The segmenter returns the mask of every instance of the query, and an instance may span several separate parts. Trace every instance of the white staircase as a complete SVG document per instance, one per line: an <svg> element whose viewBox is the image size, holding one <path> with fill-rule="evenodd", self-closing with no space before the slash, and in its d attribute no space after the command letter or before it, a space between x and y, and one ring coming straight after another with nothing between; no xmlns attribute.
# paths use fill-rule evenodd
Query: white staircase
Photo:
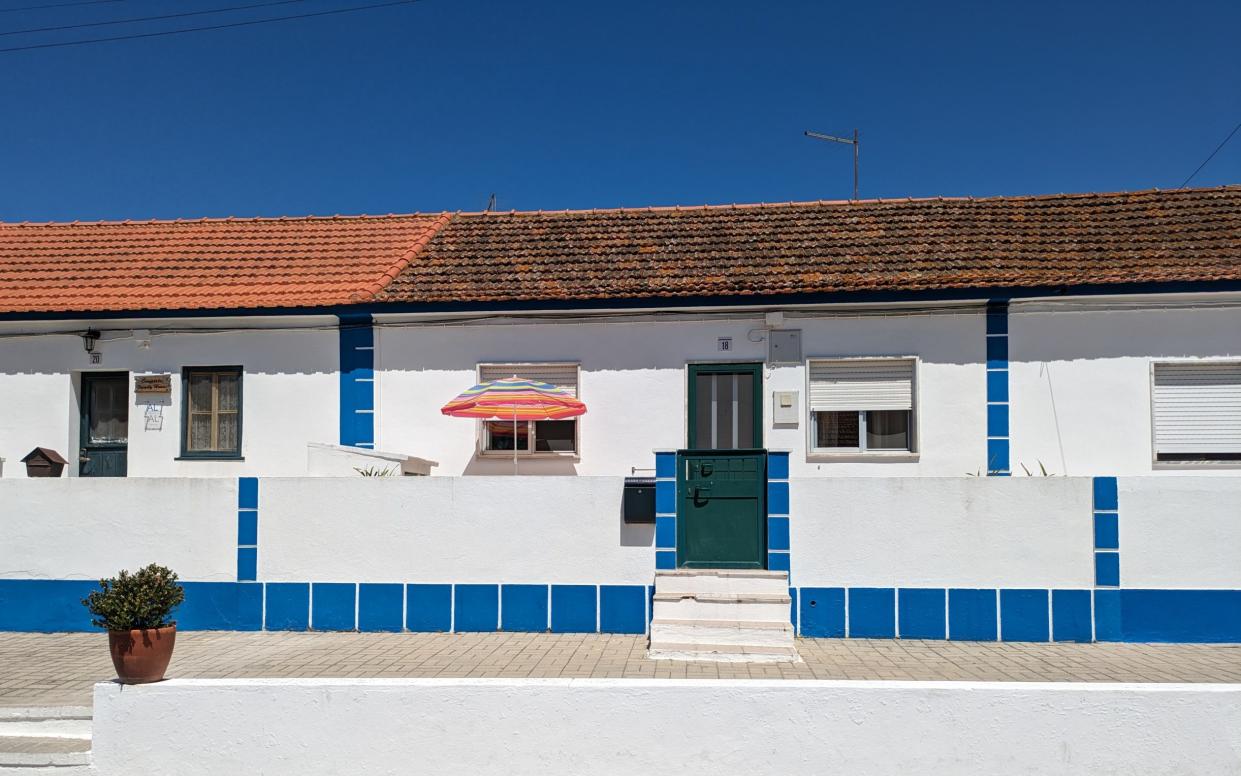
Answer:
<svg viewBox="0 0 1241 776"><path fill-rule="evenodd" d="M0 776L35 776L39 774L54 774L58 776L86 776L95 772L91 762L91 709L87 707L50 707L16 708L0 707Z"/></svg>
<svg viewBox="0 0 1241 776"><path fill-rule="evenodd" d="M681 569L656 572L654 603L649 656L654 659L754 662L780 662L799 661L791 622L787 572L720 569Z"/></svg>

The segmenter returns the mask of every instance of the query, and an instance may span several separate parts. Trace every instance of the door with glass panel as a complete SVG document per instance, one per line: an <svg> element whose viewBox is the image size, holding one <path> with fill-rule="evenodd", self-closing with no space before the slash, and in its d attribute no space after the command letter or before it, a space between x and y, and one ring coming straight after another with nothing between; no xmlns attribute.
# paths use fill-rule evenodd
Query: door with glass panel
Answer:
<svg viewBox="0 0 1241 776"><path fill-rule="evenodd" d="M913 405L915 360L900 358L875 358L871 359L812 359L809 363L809 407L811 414L811 453L826 454L888 455L913 452L915 448Z"/></svg>
<svg viewBox="0 0 1241 776"><path fill-rule="evenodd" d="M128 372L111 372L107 373L86 373L82 375L79 459L79 477L122 477L127 475L128 410Z"/></svg>
<svg viewBox="0 0 1241 776"><path fill-rule="evenodd" d="M762 364L693 364L689 366L688 427L688 448L699 450L759 449L763 447L762 394Z"/></svg>

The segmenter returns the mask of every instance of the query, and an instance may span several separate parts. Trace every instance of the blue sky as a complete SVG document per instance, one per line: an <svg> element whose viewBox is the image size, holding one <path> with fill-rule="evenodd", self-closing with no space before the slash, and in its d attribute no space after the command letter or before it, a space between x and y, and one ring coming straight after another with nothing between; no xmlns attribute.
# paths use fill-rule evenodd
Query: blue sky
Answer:
<svg viewBox="0 0 1241 776"><path fill-rule="evenodd" d="M547 209L847 198L852 187L849 148L804 139L805 128L836 134L862 130L862 197L1020 194L1177 187L1241 118L1241 2L868 3L424 0L413 5L232 30L76 47L0 54L0 220L22 220L374 213L481 209L494 191L501 209ZM246 0L126 0L42 11L0 13L0 31L243 4ZM0 38L0 47L188 26L364 4L375 0L304 0L283 6L175 21ZM1234 138L1193 185L1241 184L1241 137ZM0 0L0 9L39 4L32 0Z"/></svg>

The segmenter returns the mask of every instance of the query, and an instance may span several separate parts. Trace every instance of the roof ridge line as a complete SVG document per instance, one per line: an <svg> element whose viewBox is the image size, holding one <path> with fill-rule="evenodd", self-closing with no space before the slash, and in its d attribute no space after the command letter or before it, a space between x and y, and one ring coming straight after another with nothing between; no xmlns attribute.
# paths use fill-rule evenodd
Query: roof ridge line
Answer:
<svg viewBox="0 0 1241 776"><path fill-rule="evenodd" d="M237 217L238 216L159 219L122 220L68 221L0 221L0 226L43 227L95 226L127 226L168 225L214 223L301 222L309 221L378 220L409 218L439 218L450 211L426 212L415 211L407 213L337 215L267 216Z"/></svg>
<svg viewBox="0 0 1241 776"><path fill-rule="evenodd" d="M430 225L408 249L375 280L349 296L350 303L359 303L372 300L392 283L441 230L456 217L452 213L444 212Z"/></svg>

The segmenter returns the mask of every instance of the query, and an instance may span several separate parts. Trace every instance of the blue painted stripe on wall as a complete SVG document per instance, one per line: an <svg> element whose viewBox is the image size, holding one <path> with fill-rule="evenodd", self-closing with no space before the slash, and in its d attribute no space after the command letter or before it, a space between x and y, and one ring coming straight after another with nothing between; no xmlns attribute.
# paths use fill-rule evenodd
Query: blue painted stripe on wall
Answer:
<svg viewBox="0 0 1241 776"><path fill-rule="evenodd" d="M676 456L675 452L658 452L655 454L656 460L656 478L665 479L675 478L676 474Z"/></svg>
<svg viewBox="0 0 1241 776"><path fill-rule="evenodd" d="M598 629L597 606L598 588L594 585L551 585L551 631L558 633L587 633L594 632Z"/></svg>
<svg viewBox="0 0 1241 776"><path fill-rule="evenodd" d="M986 398L988 402L997 403L1004 403L1009 401L1008 371L1004 370L998 371L988 371L986 374Z"/></svg>
<svg viewBox="0 0 1241 776"><path fill-rule="evenodd" d="M948 638L954 640L976 640L993 641L997 639L997 628L996 591L992 589L949 589L948 617L949 621Z"/></svg>
<svg viewBox="0 0 1241 776"><path fill-rule="evenodd" d="M257 579L257 548L253 547L239 547L237 550L237 577L238 581L247 581L252 582Z"/></svg>
<svg viewBox="0 0 1241 776"><path fill-rule="evenodd" d="M986 339L986 347L987 369L1007 369L1009 357L1008 344L1008 336L988 336Z"/></svg>
<svg viewBox="0 0 1241 776"><path fill-rule="evenodd" d="M988 437L1008 437L1009 433L1009 406L1006 404L989 404L987 407L987 433Z"/></svg>
<svg viewBox="0 0 1241 776"><path fill-rule="evenodd" d="M1092 627L1091 594L1089 590L1053 590L1052 595L1052 636L1055 641L1088 642L1093 640Z"/></svg>
<svg viewBox="0 0 1241 776"><path fill-rule="evenodd" d="M58 580L0 579L0 630L38 632L85 631L97 630L91 624L91 616L80 600L99 587L97 582L89 580Z"/></svg>
<svg viewBox="0 0 1241 776"><path fill-rule="evenodd" d="M1094 477L1093 482L1093 505L1095 511L1118 511L1118 485L1116 477Z"/></svg>
<svg viewBox="0 0 1241 776"><path fill-rule="evenodd" d="M1118 514L1114 513L1095 513L1094 518L1094 549L1110 549L1119 550Z"/></svg>
<svg viewBox="0 0 1241 776"><path fill-rule="evenodd" d="M369 446L374 444L374 331L370 314L340 315L339 339L340 445Z"/></svg>
<svg viewBox="0 0 1241 776"><path fill-rule="evenodd" d="M662 549L675 549L676 545L676 517L659 515L655 518L655 547Z"/></svg>
<svg viewBox="0 0 1241 776"><path fill-rule="evenodd" d="M349 583L312 583L312 626L315 631L355 631L356 623L355 609L356 599L356 585Z"/></svg>
<svg viewBox="0 0 1241 776"><path fill-rule="evenodd" d="M499 627L499 586L492 584L454 584L454 631L459 632L495 632Z"/></svg>
<svg viewBox="0 0 1241 776"><path fill-rule="evenodd" d="M1120 583L1120 565L1118 552L1104 551L1095 552L1095 567L1096 585L1104 587L1118 587Z"/></svg>
<svg viewBox="0 0 1241 776"><path fill-rule="evenodd" d="M929 639L946 639L946 589L903 588L898 590L899 637L904 638Z"/></svg>
<svg viewBox="0 0 1241 776"><path fill-rule="evenodd" d="M672 570L676 568L676 555L675 551L669 551L661 550L656 552L656 570Z"/></svg>
<svg viewBox="0 0 1241 776"><path fill-rule="evenodd" d="M787 452L768 452L768 480L785 480L789 478L790 466L790 454Z"/></svg>
<svg viewBox="0 0 1241 776"><path fill-rule="evenodd" d="M238 537L237 542L239 546L256 546L258 543L258 513L254 510L239 510L238 515Z"/></svg>
<svg viewBox="0 0 1241 776"><path fill-rule="evenodd" d="M1045 642L1050 639L1049 595L1046 589L1001 589L1000 594L1000 638L1005 641Z"/></svg>
<svg viewBox="0 0 1241 776"><path fill-rule="evenodd" d="M448 632L452 630L452 584L408 584L406 588L406 628L411 631L420 632Z"/></svg>
<svg viewBox="0 0 1241 776"><path fill-rule="evenodd" d="M790 522L788 517L769 517L767 522L768 528L768 550L775 550L786 551L790 549Z"/></svg>
<svg viewBox="0 0 1241 776"><path fill-rule="evenodd" d="M182 582L186 599L174 615L179 630L261 630L262 618L264 586L260 584L229 582Z"/></svg>
<svg viewBox="0 0 1241 776"><path fill-rule="evenodd" d="M239 486L239 491L238 505L239 509L258 509L258 479L254 477L240 477L238 482Z"/></svg>
<svg viewBox="0 0 1241 776"><path fill-rule="evenodd" d="M768 553L768 558L767 569L773 571L782 571L787 572L791 570L790 555L788 552L782 552L774 551Z"/></svg>
<svg viewBox="0 0 1241 776"><path fill-rule="evenodd" d="M1008 439L988 439L987 444L988 462L987 460L988 473L1002 473L1010 471L1010 444Z"/></svg>
<svg viewBox="0 0 1241 776"><path fill-rule="evenodd" d="M1116 591L1097 591L1095 595L1111 593L1117 595L1119 614L1119 640L1134 642L1192 642L1241 643L1241 590L1166 590L1125 589Z"/></svg>
<svg viewBox="0 0 1241 776"><path fill-rule="evenodd" d="M676 482L668 480L658 480L655 485L655 509L658 514L676 514Z"/></svg>
<svg viewBox="0 0 1241 776"><path fill-rule="evenodd" d="M636 585L601 585L599 593L600 599L600 630L605 633L642 634L646 632L648 591L646 586Z"/></svg>
<svg viewBox="0 0 1241 776"><path fill-rule="evenodd" d="M801 635L805 637L838 638L845 636L845 588L814 588L804 587L799 589L799 622Z"/></svg>
<svg viewBox="0 0 1241 776"><path fill-rule="evenodd" d="M398 632L403 630L404 585L397 583L360 583L358 593L358 630L365 632L375 631Z"/></svg>
<svg viewBox="0 0 1241 776"><path fill-rule="evenodd" d="M1095 640L1100 641L1122 641L1120 590L1094 590L1094 610Z"/></svg>
<svg viewBox="0 0 1241 776"><path fill-rule="evenodd" d="M501 586L501 630L519 632L546 632L549 626L549 590L548 585L515 584Z"/></svg>
<svg viewBox="0 0 1241 776"><path fill-rule="evenodd" d="M848 600L848 633L851 638L892 638L896 636L895 613L895 588L851 588L847 590Z"/></svg>
<svg viewBox="0 0 1241 776"><path fill-rule="evenodd" d="M310 583L266 583L265 628L269 630L289 630L304 631L310 627Z"/></svg>
<svg viewBox="0 0 1241 776"><path fill-rule="evenodd" d="M790 511L790 483L783 481L776 481L767 483L767 510L769 515L788 515Z"/></svg>
<svg viewBox="0 0 1241 776"><path fill-rule="evenodd" d="M988 304L986 314L986 334L991 335L1007 335L1009 330L1008 319L1008 312L1009 306L1008 302L992 302Z"/></svg>

